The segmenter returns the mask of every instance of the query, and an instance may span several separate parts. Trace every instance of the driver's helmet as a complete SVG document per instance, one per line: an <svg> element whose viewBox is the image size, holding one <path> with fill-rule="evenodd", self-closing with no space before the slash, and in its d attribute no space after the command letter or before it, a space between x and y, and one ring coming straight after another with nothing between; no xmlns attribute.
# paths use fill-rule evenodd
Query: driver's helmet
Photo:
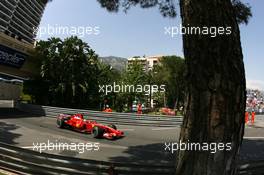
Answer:
<svg viewBox="0 0 264 175"><path fill-rule="evenodd" d="M83 119L83 114L76 114L75 116L78 118Z"/></svg>
<svg viewBox="0 0 264 175"><path fill-rule="evenodd" d="M109 105L106 105L106 108L109 108Z"/></svg>

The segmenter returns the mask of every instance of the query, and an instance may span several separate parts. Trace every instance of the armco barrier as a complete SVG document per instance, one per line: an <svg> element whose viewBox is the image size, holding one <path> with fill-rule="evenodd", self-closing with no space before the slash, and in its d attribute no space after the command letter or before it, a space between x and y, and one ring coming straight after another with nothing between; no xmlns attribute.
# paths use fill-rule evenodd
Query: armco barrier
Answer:
<svg viewBox="0 0 264 175"><path fill-rule="evenodd" d="M170 166L161 166L136 164L116 163L112 163L103 161L99 161L83 159L67 157L63 156L37 152L16 147L6 144L0 143L0 166L22 173L21 174L53 175L57 175L61 174L66 175L109 175L112 168L119 174L117 175L170 175L174 174L174 167Z"/></svg>
<svg viewBox="0 0 264 175"><path fill-rule="evenodd" d="M239 173L237 174L242 175L263 175L264 173L264 160L259 160L261 161L252 161L249 163L244 164L239 167Z"/></svg>
<svg viewBox="0 0 264 175"><path fill-rule="evenodd" d="M157 115L138 115L134 113L118 113L114 112L110 113L101 112L88 110L78 109L63 108L46 106L35 105L29 104L17 103L15 107L19 110L38 115L50 117L56 117L57 115L62 113L67 114L83 113L87 115L88 115L91 120L95 120L99 122L109 123L113 123L127 125L160 126L164 126L168 127L173 126L177 126L181 125L182 121L182 117L173 116Z"/></svg>
<svg viewBox="0 0 264 175"><path fill-rule="evenodd" d="M111 174L110 171L115 171L119 175L172 175L176 172L173 166L166 166L134 164L118 163L112 163L104 161L99 161L84 159L75 158L38 152L21 148L20 148L3 143L0 142L0 166L12 170L20 174L55 175L63 174L64 175L107 175ZM264 161L259 161L257 162L252 162L249 164L240 165L238 169L238 175L263 175L264 169Z"/></svg>

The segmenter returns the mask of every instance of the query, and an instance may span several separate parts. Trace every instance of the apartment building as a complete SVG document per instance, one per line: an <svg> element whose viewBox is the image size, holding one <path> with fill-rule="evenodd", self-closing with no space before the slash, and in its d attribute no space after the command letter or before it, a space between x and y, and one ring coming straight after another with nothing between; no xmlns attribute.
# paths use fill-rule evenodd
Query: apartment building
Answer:
<svg viewBox="0 0 264 175"><path fill-rule="evenodd" d="M0 3L0 79L1 87L7 87L8 82L14 82L11 80L24 80L30 78L36 71L36 65L35 67L36 60L34 60L29 56L34 49L34 43L36 34L37 33L33 31L38 27L47 2L47 0L1 0ZM19 86L12 85L12 88L1 88L1 94L19 94L17 93L12 93L18 91ZM0 100L3 99L8 100L9 97L5 96L0 96ZM10 98L14 99L14 95L11 95Z"/></svg>
<svg viewBox="0 0 264 175"><path fill-rule="evenodd" d="M143 70L146 71L151 70L154 66L158 64L163 56L161 55L156 55L156 56L140 57L136 57L128 58L128 67L134 62L136 61L143 65Z"/></svg>
<svg viewBox="0 0 264 175"><path fill-rule="evenodd" d="M21 41L26 42L33 44L35 36L35 34L34 29L38 27L47 1L41 0L1 0L0 3L0 32L2 32L8 35Z"/></svg>

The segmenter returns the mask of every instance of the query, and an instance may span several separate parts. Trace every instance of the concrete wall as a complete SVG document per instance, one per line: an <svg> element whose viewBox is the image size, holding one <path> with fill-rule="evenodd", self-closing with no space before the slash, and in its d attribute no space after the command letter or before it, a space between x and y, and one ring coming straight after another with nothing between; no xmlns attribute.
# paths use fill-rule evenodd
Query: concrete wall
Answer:
<svg viewBox="0 0 264 175"><path fill-rule="evenodd" d="M22 89L20 85L13 84L2 82L0 82L0 100L17 100L19 99L22 92Z"/></svg>
<svg viewBox="0 0 264 175"><path fill-rule="evenodd" d="M15 106L14 105L14 101L12 100L0 100L0 108L14 108Z"/></svg>

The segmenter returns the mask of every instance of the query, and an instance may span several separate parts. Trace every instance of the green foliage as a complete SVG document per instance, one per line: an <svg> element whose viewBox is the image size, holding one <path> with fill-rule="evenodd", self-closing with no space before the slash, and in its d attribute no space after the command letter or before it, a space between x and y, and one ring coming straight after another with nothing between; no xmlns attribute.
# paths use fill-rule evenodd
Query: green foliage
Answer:
<svg viewBox="0 0 264 175"><path fill-rule="evenodd" d="M140 61L135 61L130 64L126 71L121 73L110 66L98 61L98 57L92 49L85 43L76 37L71 37L63 41L58 38L52 38L47 41L40 41L36 47L36 51L33 55L40 60L39 69L39 76L32 80L26 81L23 89L25 94L32 95L34 103L49 105L67 107L91 108L96 109L103 106L103 101L107 100L107 104L118 111L129 110L134 100L140 101L142 103L147 102L151 97L156 101L158 106L163 106L165 98L168 106L173 108L182 103L184 91L184 82L183 73L185 68L183 59L176 56L169 56L162 58L161 63L152 69L146 71ZM145 95L144 92L128 92L112 93L105 95L103 92L99 92L99 85L113 85L114 82L119 85L131 85L135 87L138 85L166 85L166 93L154 93L148 96Z"/></svg>
<svg viewBox="0 0 264 175"><path fill-rule="evenodd" d="M122 78L124 82L124 83L134 85L142 84L146 82L147 75L142 64L141 64L139 60L135 60L129 65L127 70L124 74Z"/></svg>
<svg viewBox="0 0 264 175"><path fill-rule="evenodd" d="M238 0L232 0L232 1L236 15L236 16L238 23L241 23L248 24L249 19L252 17L251 8L249 4L245 4Z"/></svg>
<svg viewBox="0 0 264 175"><path fill-rule="evenodd" d="M94 108L98 107L99 101L99 94L98 89L101 77L105 78L105 74L101 73L105 70L100 70L100 65L98 61L98 57L92 49L84 42L76 37L65 38L64 42L58 38L51 38L46 41L40 41L37 45L34 56L40 60L40 75L32 82L27 82L25 88L26 93L31 94L35 97L37 103L68 107L85 107L89 106Z"/></svg>
<svg viewBox="0 0 264 175"><path fill-rule="evenodd" d="M120 72L98 60L98 57L89 45L76 37L71 37L64 40L57 38L51 38L46 41L40 41L37 45L35 51L32 55L35 59L39 60L39 75L33 80L26 81L23 89L25 94L31 95L35 103L40 104L67 107L90 108L97 109L102 106L104 101L107 100L107 104L119 111L129 110L134 100L140 101L141 103L148 102L150 98L154 98L162 107L164 103L164 94L168 104L171 108L175 106L175 102L182 102L183 98L183 92L184 85L183 81L184 59L174 56L165 57L161 60L161 64L156 66L151 70L145 70L140 60L132 62L124 72ZM135 87L147 85L166 85L166 94L162 93L154 93L146 96L144 92L130 92L110 93L106 95L102 92L99 92L99 85L113 85L114 82L119 85L131 85Z"/></svg>
<svg viewBox="0 0 264 175"><path fill-rule="evenodd" d="M144 72L144 68L140 61L138 60L139 61L134 61L129 65L128 66L127 70L123 73L118 83L121 85L131 85L135 87L137 87L137 85L141 85L143 86L148 83L147 78L147 74L145 70ZM123 105L125 104L127 105L127 109L125 110L130 110L130 106L131 107L134 100L137 100L141 102L144 102L146 98L145 94L142 92L143 93L135 92L124 92L122 93L118 93L116 97L117 101L116 106L118 111L123 111L125 106Z"/></svg>
<svg viewBox="0 0 264 175"><path fill-rule="evenodd" d="M132 85L136 86L139 85L156 85L160 86L162 85L166 85L166 92L161 92L151 93L148 97L144 93L134 92L128 92L115 94L116 101L115 106L118 111L123 111L125 106L123 105L126 104L129 108L134 100L140 101L142 103L150 102L148 101L153 98L156 103L156 107L163 107L165 100L165 105L174 108L178 108L183 104L185 89L184 73L185 69L185 63L183 58L175 56L167 56L162 58L160 64L158 64L152 69L146 71L143 66L140 62L140 60L134 61L129 65L127 70L122 74L119 84Z"/></svg>
<svg viewBox="0 0 264 175"><path fill-rule="evenodd" d="M184 75L185 69L185 63L183 58L176 56L167 56L163 57L159 65L156 66L153 70L154 74L155 72L154 81L155 83L160 85L161 84L165 84L166 86L166 103L168 107L172 108L176 108L180 107L183 103L184 99L185 87ZM159 94L159 99L161 100L162 99Z"/></svg>
<svg viewBox="0 0 264 175"><path fill-rule="evenodd" d="M161 14L165 17L172 17L170 18L176 17L177 12L176 11L176 3L179 1L173 0L111 0L113 1L107 0L97 0L101 5L104 8L111 12L117 12L121 7L126 13L131 7L139 5L142 8L149 8L156 7L156 5L159 9ZM231 0L232 4L233 4L234 10L238 23L243 23L247 24L249 20L250 17L252 16L251 11L251 7L247 4L245 4L239 0Z"/></svg>
<svg viewBox="0 0 264 175"><path fill-rule="evenodd" d="M165 0L167 1L161 0L97 0L101 5L104 8L111 12L116 12L119 10L120 6L123 7L124 11L126 12L133 6L139 5L142 8L148 8L158 6L159 9L161 14L165 17L175 17L176 15L176 9L175 4L173 0Z"/></svg>
<svg viewBox="0 0 264 175"><path fill-rule="evenodd" d="M118 111L129 110L134 100L142 102L147 102L150 98L154 98L160 104L164 105L164 94L166 97L167 103L170 107L174 107L176 103L183 101L183 84L184 59L174 56L165 57L161 60L161 64L155 67L151 70L145 70L140 60L132 62L124 72L120 72L98 60L98 57L92 49L84 42L76 37L70 37L63 41L58 38L51 38L46 41L40 41L37 45L36 52L32 55L40 60L39 67L39 76L34 80L26 81L24 85L24 93L32 96L35 103L49 105L66 107L93 108L102 108L103 101L107 100L107 104ZM131 92L111 93L106 95L102 92L99 92L99 85L113 85L114 82L120 85L131 85L135 87L155 84L159 85L166 84L166 94L156 93L147 96L142 92Z"/></svg>
<svg viewBox="0 0 264 175"><path fill-rule="evenodd" d="M117 82L119 81L121 77L121 73L117 70L113 68L109 65L104 64L103 62L99 62L98 67L99 65L99 71L98 75L99 85L111 85L115 82ZM112 93L105 95L105 93L103 92L101 92L99 97L100 101L100 106L102 110L103 106L103 101L107 100L107 104L111 106L112 108L117 106L115 105L116 101L117 95L118 94Z"/></svg>

